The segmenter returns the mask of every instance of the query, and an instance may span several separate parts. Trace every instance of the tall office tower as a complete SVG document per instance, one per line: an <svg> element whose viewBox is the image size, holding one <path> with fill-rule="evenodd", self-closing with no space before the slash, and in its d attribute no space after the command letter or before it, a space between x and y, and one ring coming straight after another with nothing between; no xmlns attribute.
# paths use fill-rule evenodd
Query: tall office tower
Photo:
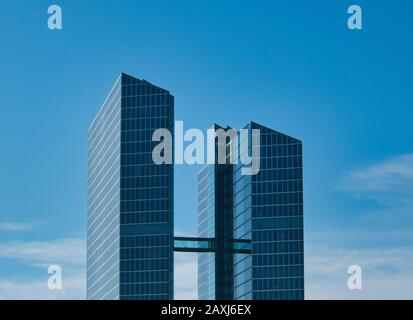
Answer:
<svg viewBox="0 0 413 320"><path fill-rule="evenodd" d="M199 300L233 300L233 274L232 235L233 231L232 222L232 165L228 164L222 164L220 165L207 165L198 173L198 237L214 239L214 251L212 252L199 254L198 259L199 266L198 271ZM218 154L220 143L227 150L226 144L229 142L227 138L225 141L217 141L215 148L215 163L218 163ZM225 130L231 129L214 125L213 129L218 130L220 129Z"/></svg>
<svg viewBox="0 0 413 320"><path fill-rule="evenodd" d="M200 299L228 299L277 300L304 299L304 259L303 236L303 187L302 164L302 143L298 140L252 122L245 128L249 130L249 150L251 154L251 139L254 128L260 130L260 169L257 175L242 175L243 163L208 165L201 170L198 176L198 231L200 237L215 238L215 252L199 253L198 272L198 294ZM236 246L250 240L250 250L241 253ZM220 258L219 247L225 247L225 259ZM225 280L227 275L232 278Z"/></svg>
<svg viewBox="0 0 413 320"><path fill-rule="evenodd" d="M87 299L173 299L173 165L155 165L152 159L152 151L157 142L152 141L153 132L159 128L166 128L173 134L174 122L174 97L166 90L155 86L144 80L137 79L121 73L89 130L89 143L87 245Z"/></svg>

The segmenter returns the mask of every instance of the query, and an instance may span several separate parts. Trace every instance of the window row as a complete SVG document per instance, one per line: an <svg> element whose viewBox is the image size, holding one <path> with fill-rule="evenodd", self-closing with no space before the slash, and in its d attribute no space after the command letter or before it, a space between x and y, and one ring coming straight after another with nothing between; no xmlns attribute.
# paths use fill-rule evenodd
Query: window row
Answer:
<svg viewBox="0 0 413 320"><path fill-rule="evenodd" d="M269 144L301 144L299 141L289 136L285 135L281 133L275 132L272 129L265 127L260 126L258 129L260 129L260 133L261 137L266 137L263 139L268 139L266 140L262 140Z"/></svg>
<svg viewBox="0 0 413 320"><path fill-rule="evenodd" d="M142 129L138 129L133 131L122 131L121 134L121 139L122 143L131 142L142 141L140 142L147 141L152 141L153 133L154 133L156 129L151 128L147 129Z"/></svg>
<svg viewBox="0 0 413 320"><path fill-rule="evenodd" d="M144 200L126 201L122 201L121 204L121 209L120 209L122 213L136 212L149 211L170 210L170 206L171 202L169 199L156 199L152 200Z"/></svg>
<svg viewBox="0 0 413 320"><path fill-rule="evenodd" d="M276 193L295 192L302 191L303 189L303 181L301 180L287 180L281 181L273 180L275 181L261 182L257 182L253 183L253 188L252 188L254 193Z"/></svg>
<svg viewBox="0 0 413 320"><path fill-rule="evenodd" d="M291 193L287 193L261 194L255 194L252 198L252 205L278 205L295 204L299 204L303 203L303 193L301 192L289 192Z"/></svg>
<svg viewBox="0 0 413 320"><path fill-rule="evenodd" d="M136 283L149 282L166 282L170 280L170 273L169 269L164 271L140 272L121 272L120 275L120 282L124 284Z"/></svg>
<svg viewBox="0 0 413 320"><path fill-rule="evenodd" d="M168 270L172 268L171 259L167 258L163 258L165 259L161 259L131 260L121 260L120 266L120 270L121 272L125 271L148 270L146 271L155 270L159 270L166 269Z"/></svg>
<svg viewBox="0 0 413 320"><path fill-rule="evenodd" d="M134 165L147 165L154 164L152 157L152 151L149 152L136 154L122 154L121 157L121 165L127 166Z"/></svg>
<svg viewBox="0 0 413 320"><path fill-rule="evenodd" d="M121 146L121 153L124 154L131 154L140 153L151 152L155 149L154 148L160 143L156 141L142 141L144 142L138 141L140 142L134 142L122 143ZM163 153L164 152L160 153L163 154Z"/></svg>
<svg viewBox="0 0 413 320"><path fill-rule="evenodd" d="M257 255L253 255L253 265L263 266L274 265L302 265L303 263L304 257L302 253L294 253L292 254L277 254Z"/></svg>
<svg viewBox="0 0 413 320"><path fill-rule="evenodd" d="M149 294L166 294L168 293L170 289L171 283L167 282L162 282L158 283L154 283L132 284L120 284L120 294L123 295Z"/></svg>
<svg viewBox="0 0 413 320"><path fill-rule="evenodd" d="M299 240L296 241L287 241L273 242L269 242L259 243L253 244L253 250L254 254L277 253L302 253L304 248L303 241Z"/></svg>
<svg viewBox="0 0 413 320"><path fill-rule="evenodd" d="M171 118L165 117L162 117L158 118L152 118L138 119L122 120L121 127L123 131L133 130L144 129L152 129L165 128L170 130L171 131L172 126L172 122Z"/></svg>
<svg viewBox="0 0 413 320"><path fill-rule="evenodd" d="M264 206L266 205L260 206L254 206L253 211L254 218L255 217L268 217L291 216L302 216L303 214L303 206L299 204L300 205L292 204L288 204L286 205L281 205L273 206L275 205Z"/></svg>
<svg viewBox="0 0 413 320"><path fill-rule="evenodd" d="M121 191L121 201L145 200L150 200L155 199L159 200L164 199L169 199L171 196L171 192L172 190L166 187L162 187L164 188L151 188L129 189L125 189Z"/></svg>
<svg viewBox="0 0 413 320"><path fill-rule="evenodd" d="M163 165L147 164L145 165L125 166L121 166L121 176L124 177L134 177L147 175L151 176L156 175L163 175L170 174L172 170L172 166L170 165Z"/></svg>
<svg viewBox="0 0 413 320"><path fill-rule="evenodd" d="M170 256L171 252L171 247L145 247L141 248L121 248L120 251L120 259L147 259L162 258L166 258Z"/></svg>
<svg viewBox="0 0 413 320"><path fill-rule="evenodd" d="M149 188L160 187L158 188L167 187L171 187L172 185L172 180L170 176L167 176L163 175L161 176L144 177L126 178L121 178L121 189L128 189L145 188L143 187Z"/></svg>
<svg viewBox="0 0 413 320"><path fill-rule="evenodd" d="M122 119L144 118L157 117L167 117L172 115L172 111L173 109L169 106L147 106L143 105L141 106L139 97L135 98L131 98L132 102L132 107L125 106L122 110ZM133 100L137 100L136 102ZM143 99L143 97L140 98Z"/></svg>
<svg viewBox="0 0 413 320"><path fill-rule="evenodd" d="M252 236L253 243L254 242L278 241L303 240L303 229L284 229L283 230L279 230L257 231L253 231Z"/></svg>
<svg viewBox="0 0 413 320"><path fill-rule="evenodd" d="M302 265L298 265L296 266L283 266L261 267L257 267L253 268L252 273L254 278L258 278L291 277L303 277L304 275L304 266Z"/></svg>
<svg viewBox="0 0 413 320"><path fill-rule="evenodd" d="M124 295L121 297L123 301L124 300L134 300L132 301L141 300L170 300L172 299L170 295L166 294L161 294L156 293L152 294L136 294Z"/></svg>
<svg viewBox="0 0 413 320"><path fill-rule="evenodd" d="M172 219L170 218L171 214L168 210L164 210L166 211L153 211L143 212L141 211L137 213L136 212L130 213L121 213L120 218L121 224L131 224L154 223L166 223L168 222Z"/></svg>
<svg viewBox="0 0 413 320"><path fill-rule="evenodd" d="M122 95L129 95L127 94L133 93L139 95L143 94L146 95L151 95L160 94L167 95L171 97L167 92L167 91L163 89L150 84L141 82L137 84L133 83L122 83Z"/></svg>
<svg viewBox="0 0 413 320"><path fill-rule="evenodd" d="M302 154L302 152L301 145L297 144L279 145L274 145L272 144L268 145L264 143L265 144L261 144L260 149L261 153L261 157L270 157L275 156L279 157L298 156L301 158Z"/></svg>
<svg viewBox="0 0 413 320"><path fill-rule="evenodd" d="M259 300L304 300L304 289L299 289L299 290L277 291L273 291L255 292L254 295L254 299Z"/></svg>
<svg viewBox="0 0 413 320"><path fill-rule="evenodd" d="M253 219L253 226L254 230L280 229L303 228L303 218L302 216L299 216L295 217L277 217L261 218Z"/></svg>
<svg viewBox="0 0 413 320"><path fill-rule="evenodd" d="M303 289L304 283L303 278L301 277L295 277L297 278L292 278L270 279L266 279L260 280L254 279L253 282L253 290L273 290L296 289Z"/></svg>

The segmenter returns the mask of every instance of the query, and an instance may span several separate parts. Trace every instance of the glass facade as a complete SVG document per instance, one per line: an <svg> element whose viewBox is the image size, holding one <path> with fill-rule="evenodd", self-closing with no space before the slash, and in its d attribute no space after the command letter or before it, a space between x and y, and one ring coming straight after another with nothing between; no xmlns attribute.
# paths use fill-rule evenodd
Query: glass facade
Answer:
<svg viewBox="0 0 413 320"><path fill-rule="evenodd" d="M260 129L261 151L261 168L259 173L252 177L251 211L252 271L252 299L257 300L304 300L304 256L303 233L303 178L302 145L301 141L255 123L250 123L251 129Z"/></svg>
<svg viewBox="0 0 413 320"><path fill-rule="evenodd" d="M198 286L199 298L205 300L210 300L214 299L223 300L233 300L233 253L234 251L232 211L233 207L232 202L232 166L224 163L219 165L210 165L201 170L198 176L198 233L200 237L209 237L214 239L214 252L206 254L202 253L198 256L199 267L198 270ZM218 163L218 151L222 145L225 151L229 138L227 136L226 139L218 140L215 147L215 163ZM224 128L214 124L214 130L222 129ZM229 161L229 154L226 160Z"/></svg>
<svg viewBox="0 0 413 320"><path fill-rule="evenodd" d="M215 173L214 166L206 166L198 173L198 236L204 238L215 238ZM215 299L215 252L209 252L207 253L200 253L198 256L198 296L200 300L211 300Z"/></svg>
<svg viewBox="0 0 413 320"><path fill-rule="evenodd" d="M216 164L218 160L218 151L222 146L227 152L227 161L222 164L207 165L198 174L198 238L174 237L173 179L174 175L173 164L154 164L151 153L158 142L152 140L154 130L165 128L174 134L174 99L170 92L146 82L121 73L89 129L88 148L87 284L87 299L161 300L173 298L173 275L174 251L198 252L198 295L201 300L230 300L234 299L271 300L304 299L303 194L302 143L298 140L252 122L246 128L249 133L240 144L249 143L248 153L252 154L251 140L254 129L260 129L260 169L257 175L242 175L243 164L229 164L232 141L230 135L215 144ZM214 129L224 129L215 124Z"/></svg>
<svg viewBox="0 0 413 320"><path fill-rule="evenodd" d="M207 165L198 175L198 215L200 236L215 236L217 249L220 242L224 244L233 242L233 251L225 250L225 259L217 263L220 253L199 254L198 276L198 294L200 299L222 299L231 298L239 300L291 300L304 299L303 207L302 152L302 143L298 140L252 122L245 128L249 130L249 151L251 155L251 135L253 129L260 129L260 172L254 176L242 175L242 163L231 165L232 169L228 170L228 165ZM251 247L243 252L234 249L242 243ZM222 281L223 273L232 277L232 281ZM214 290L205 295L205 288L214 288ZM216 294L220 291L227 294L223 296ZM231 230L225 227L231 225Z"/></svg>
<svg viewBox="0 0 413 320"><path fill-rule="evenodd" d="M168 164L156 165L152 159L152 150L158 142L152 142L153 131L160 128L167 128L173 135L174 121L174 98L168 91L141 80L122 74L97 116L89 132L89 182L88 215L88 266L87 283L89 299L135 299L139 300L154 299L173 299L173 165Z"/></svg>
<svg viewBox="0 0 413 320"><path fill-rule="evenodd" d="M88 206L87 229L87 299L119 299L120 237L119 239L120 225L120 152L121 118L121 95L122 79L119 77L107 98L89 130L88 149Z"/></svg>

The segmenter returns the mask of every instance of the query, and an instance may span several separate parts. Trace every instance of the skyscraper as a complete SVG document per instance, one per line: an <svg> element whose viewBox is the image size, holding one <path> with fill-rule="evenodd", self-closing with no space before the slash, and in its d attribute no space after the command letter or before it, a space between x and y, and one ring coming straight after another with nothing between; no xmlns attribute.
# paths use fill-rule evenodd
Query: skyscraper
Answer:
<svg viewBox="0 0 413 320"><path fill-rule="evenodd" d="M163 164L158 166L152 162L152 151L156 143L152 141L152 133L159 128L165 128L173 132L174 124L174 97L166 90L153 85L146 81L137 79L121 73L89 130L87 249L87 299L173 299L173 223L174 219L173 196L173 165Z"/></svg>
<svg viewBox="0 0 413 320"><path fill-rule="evenodd" d="M304 299L302 143L298 140L253 122L244 128L249 134L240 138L240 143L248 146L247 150L235 148L231 135L215 141L215 164L205 166L198 174L198 238L174 237L174 164L155 164L151 153L160 142L152 140L157 129L167 129L174 136L174 98L168 91L122 73L110 92L89 130L87 246L87 299L111 299L158 300L173 299L174 251L199 253L198 276L199 299L239 300L244 299L261 300ZM258 153L259 172L246 176L243 171L250 166L240 161L235 164L229 160L251 154L256 161L256 149ZM231 129L215 125L214 130L227 132ZM253 142L258 135L260 145L255 147ZM220 150L224 150L224 158L220 157Z"/></svg>
<svg viewBox="0 0 413 320"><path fill-rule="evenodd" d="M200 237L215 238L215 252L199 253L198 272L198 294L200 299L233 299L274 300L304 299L303 199L302 154L302 145L301 141L252 122L247 127L250 140L254 129L260 130L260 170L257 175L242 175L243 163L206 165L198 174L198 232ZM240 245L249 249L242 252ZM248 150L251 152L251 142Z"/></svg>

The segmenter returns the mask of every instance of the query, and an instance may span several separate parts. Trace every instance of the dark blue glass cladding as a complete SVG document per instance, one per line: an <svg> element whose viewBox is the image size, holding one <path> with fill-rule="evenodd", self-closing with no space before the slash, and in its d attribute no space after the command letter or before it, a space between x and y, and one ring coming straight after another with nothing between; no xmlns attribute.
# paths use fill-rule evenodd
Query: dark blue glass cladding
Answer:
<svg viewBox="0 0 413 320"><path fill-rule="evenodd" d="M152 159L152 150L158 142L152 142L152 136L155 130L161 128L167 128L173 135L174 121L174 98L169 92L147 82L123 75L122 86L121 163L121 192L120 215L120 299L156 300L173 299L173 165L156 165Z"/></svg>
<svg viewBox="0 0 413 320"><path fill-rule="evenodd" d="M145 81L121 74L89 130L89 170L88 193L87 286L87 299L173 299L173 165L155 165L152 160L152 150L156 143L152 141L152 133L159 128L167 128L173 135L174 121L174 98L169 92Z"/></svg>
<svg viewBox="0 0 413 320"><path fill-rule="evenodd" d="M299 300L304 299L304 257L303 234L303 180L302 143L298 140L255 123L251 123L251 129L260 129L261 151L261 169L257 176L252 176L251 218L252 242L252 299L257 300Z"/></svg>
<svg viewBox="0 0 413 320"><path fill-rule="evenodd" d="M303 236L303 187L302 164L302 143L298 140L252 122L246 127L249 131L249 151L251 155L251 138L254 129L260 130L260 172L255 176L242 175L243 163L232 165L232 170L227 170L227 165L208 165L198 174L198 232L201 237L215 236L216 247L222 244L243 240L247 243L251 242L251 249L243 252L224 250L225 259L221 259L219 250L209 254L200 253L198 268L198 294L200 299L224 299L228 297L238 300L304 300L304 259ZM225 281L226 274L232 276L232 281ZM232 230L227 230L226 225L232 225Z"/></svg>

